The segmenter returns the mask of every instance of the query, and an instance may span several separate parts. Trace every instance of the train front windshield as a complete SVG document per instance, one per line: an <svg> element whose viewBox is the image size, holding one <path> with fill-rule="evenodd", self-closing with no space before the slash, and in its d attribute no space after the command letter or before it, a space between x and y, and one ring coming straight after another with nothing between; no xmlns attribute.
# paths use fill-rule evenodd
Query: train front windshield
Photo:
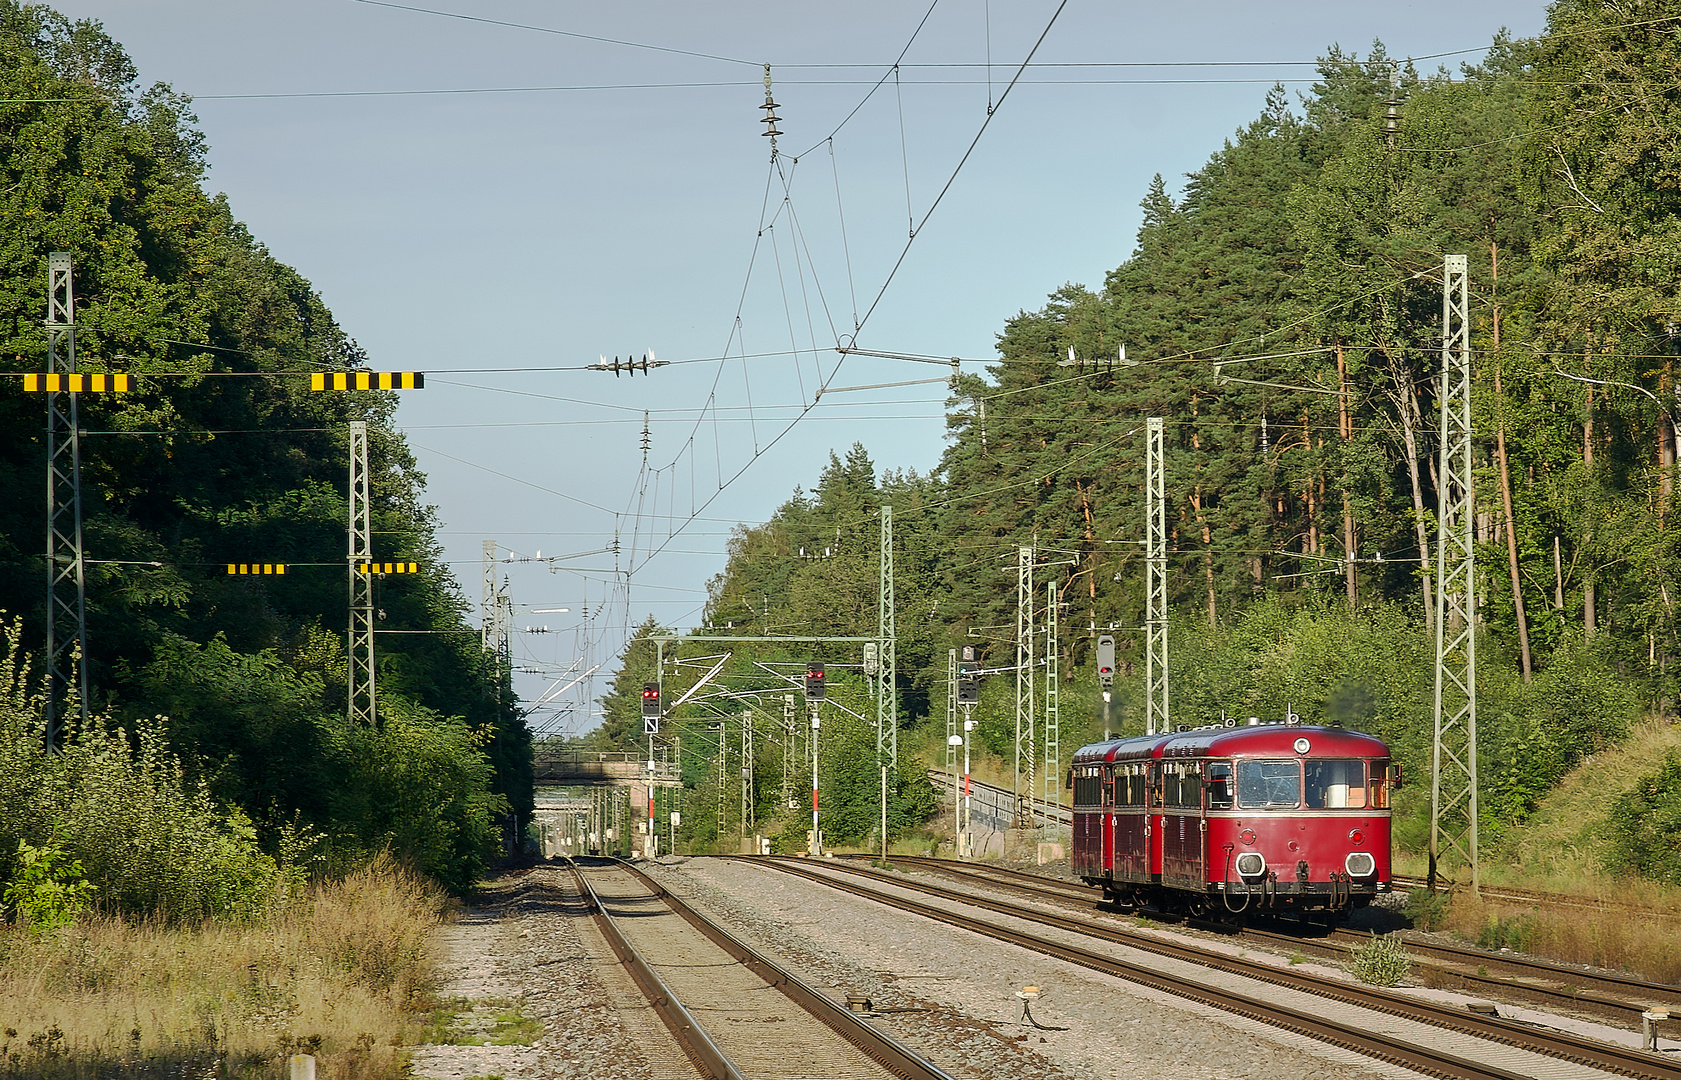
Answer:
<svg viewBox="0 0 1681 1080"><path fill-rule="evenodd" d="M1366 804L1366 761L1359 759L1313 759L1304 762L1305 787L1305 805L1312 809L1364 808Z"/></svg>
<svg viewBox="0 0 1681 1080"><path fill-rule="evenodd" d="M1293 759L1262 760L1240 760L1237 764L1239 807L1246 809L1271 809L1294 808L1300 805L1301 773L1297 761Z"/></svg>

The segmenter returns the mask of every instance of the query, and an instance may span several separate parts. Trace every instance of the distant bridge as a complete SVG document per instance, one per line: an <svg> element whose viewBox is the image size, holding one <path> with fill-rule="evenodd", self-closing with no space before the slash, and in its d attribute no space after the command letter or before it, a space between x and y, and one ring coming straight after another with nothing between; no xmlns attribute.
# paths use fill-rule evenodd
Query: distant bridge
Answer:
<svg viewBox="0 0 1681 1080"><path fill-rule="evenodd" d="M534 759L534 783L540 786L558 786L681 787L681 778L677 767L656 760L651 773L648 760L635 753L566 750L540 752Z"/></svg>

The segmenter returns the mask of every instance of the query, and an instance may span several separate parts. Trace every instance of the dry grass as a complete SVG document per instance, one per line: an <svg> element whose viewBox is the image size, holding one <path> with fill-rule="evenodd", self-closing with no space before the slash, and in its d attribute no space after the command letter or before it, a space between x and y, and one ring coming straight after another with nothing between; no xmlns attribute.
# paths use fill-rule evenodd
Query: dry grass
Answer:
<svg viewBox="0 0 1681 1080"><path fill-rule="evenodd" d="M67 1080L119 1077L283 1077L287 1055L300 1051L317 1054L321 1075L341 1080L376 1080L401 1074L405 1023L432 988L427 936L444 911L440 893L383 860L339 882L321 886L262 920L211 921L191 930L97 918L39 938L16 926L0 929L0 1077L36 1077Z"/></svg>
<svg viewBox="0 0 1681 1080"><path fill-rule="evenodd" d="M1681 890L1605 873L1609 803L1658 766L1667 750L1681 748L1681 726L1651 721L1639 727L1622 747L1592 756L1562 782L1521 828L1512 830L1484 848L1481 881L1485 885L1559 894L1575 898L1578 904L1545 910L1476 899L1465 889L1455 889L1439 928L1488 947L1508 947L1564 961L1614 968L1660 982L1681 982ZM1423 854L1396 852L1395 872L1423 877L1428 867Z"/></svg>

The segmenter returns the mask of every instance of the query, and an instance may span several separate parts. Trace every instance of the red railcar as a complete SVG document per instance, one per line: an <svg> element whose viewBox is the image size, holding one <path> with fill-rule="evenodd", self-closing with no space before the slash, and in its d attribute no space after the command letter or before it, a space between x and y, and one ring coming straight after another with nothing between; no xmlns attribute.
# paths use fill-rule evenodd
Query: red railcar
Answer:
<svg viewBox="0 0 1681 1080"><path fill-rule="evenodd" d="M1377 738L1347 729L1253 720L1241 726L1229 724L1091 744L1076 752L1073 762L1073 872L1123 906L1147 905L1198 915L1236 916L1248 911L1340 912L1365 905L1390 887L1390 793L1400 779L1387 746Z"/></svg>

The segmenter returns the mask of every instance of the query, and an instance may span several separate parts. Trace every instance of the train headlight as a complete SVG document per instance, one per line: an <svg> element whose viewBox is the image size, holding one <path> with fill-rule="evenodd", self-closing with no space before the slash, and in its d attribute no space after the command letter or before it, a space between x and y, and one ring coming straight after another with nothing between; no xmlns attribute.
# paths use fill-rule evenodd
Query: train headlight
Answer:
<svg viewBox="0 0 1681 1080"><path fill-rule="evenodd" d="M1266 864L1263 856L1257 852L1245 852L1238 855L1235 861L1235 868L1242 877L1256 877L1261 875L1265 872Z"/></svg>
<svg viewBox="0 0 1681 1080"><path fill-rule="evenodd" d="M1368 852L1356 852L1348 855L1345 860L1345 868L1350 877L1362 878L1371 876L1376 870L1375 858Z"/></svg>

